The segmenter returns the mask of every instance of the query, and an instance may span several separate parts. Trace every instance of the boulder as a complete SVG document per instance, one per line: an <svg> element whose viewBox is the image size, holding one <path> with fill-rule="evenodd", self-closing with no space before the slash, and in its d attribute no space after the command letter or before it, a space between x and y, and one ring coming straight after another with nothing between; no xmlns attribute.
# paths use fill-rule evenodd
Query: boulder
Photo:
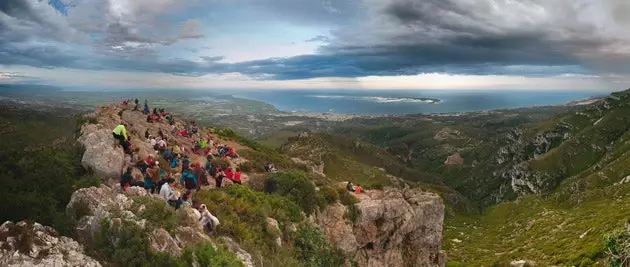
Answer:
<svg viewBox="0 0 630 267"><path fill-rule="evenodd" d="M177 255L177 256L181 255L181 249L178 244L178 243L169 233L169 232L162 228L154 229L149 236L149 243L152 250L158 252L164 252L168 253L172 255Z"/></svg>
<svg viewBox="0 0 630 267"><path fill-rule="evenodd" d="M349 222L345 215L347 211L346 207L340 204L334 204L326 208L323 212L316 215L314 222L322 228L327 240L339 248L361 266L445 266L445 259L441 249L444 206L439 196L432 193L423 192L419 189L401 189L387 188L383 191L374 190L358 195L359 203L355 204L360 215L354 223Z"/></svg>
<svg viewBox="0 0 630 267"><path fill-rule="evenodd" d="M81 162L84 168L91 169L100 177L105 180L116 179L119 177L124 166L124 153L122 147L118 145L115 145L115 140L112 135L112 129L108 128L105 128L98 124L87 124L82 127L81 134L77 141L82 144L85 149Z"/></svg>
<svg viewBox="0 0 630 267"><path fill-rule="evenodd" d="M237 258L242 262L245 267L254 267L255 265L253 262L252 256L246 251L244 250L234 241L230 238L224 236L219 238L220 241L225 244L229 251L236 254Z"/></svg>
<svg viewBox="0 0 630 267"><path fill-rule="evenodd" d="M280 230L278 221L276 219L269 217L267 217L266 220L267 224L267 228L268 230L276 235L275 240L274 240L277 246L280 247L282 246L282 240L280 236L282 232Z"/></svg>
<svg viewBox="0 0 630 267"><path fill-rule="evenodd" d="M74 266L101 267L100 263L90 257L85 255L83 248L79 243L69 238L62 236L58 236L53 228L36 223L30 224L23 221L16 223L6 221L0 228L0 262L0 266L30 266L34 267L65 266Z"/></svg>

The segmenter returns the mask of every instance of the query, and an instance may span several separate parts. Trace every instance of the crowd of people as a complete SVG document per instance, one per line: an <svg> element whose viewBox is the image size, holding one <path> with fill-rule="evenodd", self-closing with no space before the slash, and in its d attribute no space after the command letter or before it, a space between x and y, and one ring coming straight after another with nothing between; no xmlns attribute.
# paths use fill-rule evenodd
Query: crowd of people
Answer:
<svg viewBox="0 0 630 267"><path fill-rule="evenodd" d="M139 100L135 98L133 111L142 112L147 116L147 122L152 123L168 120L171 135L185 137L190 143L189 147L175 143L169 144L169 138L161 127L155 136L147 128L144 133L145 142L155 151L142 160L138 158L140 148L134 148L131 142L131 135L128 131L126 123L121 123L112 130L113 136L118 145L122 146L126 154L126 167L120 178L120 187L125 190L132 186L142 187L151 193L161 196L168 204L176 209L186 205L193 207L197 213L201 224L208 230L217 225L220 221L208 211L205 205L196 203L192 199L193 192L199 190L204 186L210 186L210 180L214 180L214 186L218 188L222 187L224 180L228 179L234 184L241 184L241 169L228 166L221 166L217 163L213 164L213 159L220 158L227 160L239 157L234 148L227 145L215 142L213 136L201 136L200 129L194 121L188 122L179 130L175 123L174 116L163 109L154 108L153 112L149 112L148 100L145 100L144 109L140 111ZM203 166L200 162L192 163L189 156L193 154L206 157L206 162ZM134 178L134 168L138 170L143 178L139 180ZM161 167L159 156L168 164L168 168ZM182 196L178 196L178 187L182 188L185 192ZM126 105L132 104L132 100L123 100L121 104Z"/></svg>

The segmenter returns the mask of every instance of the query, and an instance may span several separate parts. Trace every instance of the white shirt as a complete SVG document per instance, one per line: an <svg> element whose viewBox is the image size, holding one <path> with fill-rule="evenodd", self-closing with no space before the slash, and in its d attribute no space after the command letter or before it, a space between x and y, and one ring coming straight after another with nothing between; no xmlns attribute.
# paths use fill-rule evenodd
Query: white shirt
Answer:
<svg viewBox="0 0 630 267"><path fill-rule="evenodd" d="M156 140L154 139L152 139L150 140L151 146L155 146L156 144Z"/></svg>
<svg viewBox="0 0 630 267"><path fill-rule="evenodd" d="M169 184L167 183L165 183L161 188L159 194L159 195L163 197L167 200L170 200L174 198L174 193Z"/></svg>
<svg viewBox="0 0 630 267"><path fill-rule="evenodd" d="M159 140L157 144L161 147L165 147L163 148L167 147L167 145L166 141L162 140Z"/></svg>

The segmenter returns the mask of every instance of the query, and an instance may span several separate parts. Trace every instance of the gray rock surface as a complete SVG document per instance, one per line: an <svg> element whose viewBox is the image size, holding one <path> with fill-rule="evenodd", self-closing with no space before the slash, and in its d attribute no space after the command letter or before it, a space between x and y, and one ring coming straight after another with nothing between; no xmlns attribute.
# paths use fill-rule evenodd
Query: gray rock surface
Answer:
<svg viewBox="0 0 630 267"><path fill-rule="evenodd" d="M100 263L90 257L85 255L83 248L78 242L70 238L62 236L58 236L55 230L50 227L41 225L37 223L29 224L23 221L16 223L6 221L0 228L0 266L12 266L53 267L72 266L101 267Z"/></svg>

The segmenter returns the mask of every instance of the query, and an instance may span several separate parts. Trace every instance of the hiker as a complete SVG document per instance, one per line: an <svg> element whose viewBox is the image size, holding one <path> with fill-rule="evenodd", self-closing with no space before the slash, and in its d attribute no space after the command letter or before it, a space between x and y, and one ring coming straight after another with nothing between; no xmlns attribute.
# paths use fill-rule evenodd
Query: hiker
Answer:
<svg viewBox="0 0 630 267"><path fill-rule="evenodd" d="M242 184L241 181L241 172L240 168L236 168L236 172L233 175L233 180L232 178L233 183L238 184Z"/></svg>
<svg viewBox="0 0 630 267"><path fill-rule="evenodd" d="M187 170L191 169L190 168L190 163L189 159L187 155L184 155L182 161L182 171Z"/></svg>
<svg viewBox="0 0 630 267"><path fill-rule="evenodd" d="M231 158L237 158L240 156L237 154L236 153L232 147L229 147L228 149L227 156Z"/></svg>
<svg viewBox="0 0 630 267"><path fill-rule="evenodd" d="M213 156L209 155L205 158L207 159L206 163L204 167L205 171L209 174L211 173L212 167L211 160L212 162L212 157Z"/></svg>
<svg viewBox="0 0 630 267"><path fill-rule="evenodd" d="M269 162L267 162L264 167L265 171L267 172L271 172L272 164Z"/></svg>
<svg viewBox="0 0 630 267"><path fill-rule="evenodd" d="M136 97L134 101L135 105L138 105L139 103L139 101Z"/></svg>
<svg viewBox="0 0 630 267"><path fill-rule="evenodd" d="M145 134L143 135L145 135L145 139L148 140L150 139L151 135L150 135L148 130L149 129L145 130Z"/></svg>
<svg viewBox="0 0 630 267"><path fill-rule="evenodd" d="M200 181L201 184L207 186L209 185L209 183L206 176L205 170L201 168L201 166L199 162L197 162L194 166L193 172L198 181Z"/></svg>
<svg viewBox="0 0 630 267"><path fill-rule="evenodd" d="M162 157L170 164L172 157L173 159L173 154L172 152L168 150L164 150L162 153Z"/></svg>
<svg viewBox="0 0 630 267"><path fill-rule="evenodd" d="M163 152L167 149L167 142L166 138L159 138L159 140L157 142L158 149L156 149L160 151Z"/></svg>
<svg viewBox="0 0 630 267"><path fill-rule="evenodd" d="M121 175L120 180L120 185L124 192L127 188L131 186L142 186L142 182L136 182L132 176L132 172L133 168L131 167L127 167L126 171Z"/></svg>
<svg viewBox="0 0 630 267"><path fill-rule="evenodd" d="M356 184L358 185L353 189L355 189L354 193L355 191L355 194L360 194L362 190L362 188L360 184Z"/></svg>
<svg viewBox="0 0 630 267"><path fill-rule="evenodd" d="M230 169L229 167L224 170L225 177L230 180L234 180L233 179L234 172L233 174L231 167Z"/></svg>
<svg viewBox="0 0 630 267"><path fill-rule="evenodd" d="M146 103L145 101L144 110L143 108L143 113L144 115L148 115L149 113L149 108L147 104Z"/></svg>
<svg viewBox="0 0 630 267"><path fill-rule="evenodd" d="M180 183L185 186L186 189L189 190L197 189L198 187L198 183L196 178L194 174L189 170L183 170L181 174Z"/></svg>
<svg viewBox="0 0 630 267"><path fill-rule="evenodd" d="M201 217L199 223L200 221L201 226L208 232L210 232L217 227L220 223L217 217L216 217L209 212L206 205L202 203L199 207L200 217Z"/></svg>
<svg viewBox="0 0 630 267"><path fill-rule="evenodd" d="M163 132L161 128L160 128L158 132L158 135L163 139L165 139L164 133Z"/></svg>
<svg viewBox="0 0 630 267"><path fill-rule="evenodd" d="M149 142L152 148L155 149L156 149L157 143L157 142L156 138L155 138L151 136L150 135L150 139Z"/></svg>
<svg viewBox="0 0 630 267"><path fill-rule="evenodd" d="M174 207L177 209L181 206L182 202L181 199L177 199L174 191L173 191L171 186L172 186L175 181L173 178L168 178L165 183L161 188L159 194L161 196L166 200L168 204Z"/></svg>
<svg viewBox="0 0 630 267"><path fill-rule="evenodd" d="M119 144L124 148L125 153L128 153L129 148L127 143L125 142L129 139L128 138L127 134L125 126L126 127L125 123L121 123L113 129L112 134L113 132L113 137L117 140L119 140Z"/></svg>
<svg viewBox="0 0 630 267"><path fill-rule="evenodd" d="M174 169L178 167L178 158L174 156L170 159L170 161L169 162L172 170L173 169Z"/></svg>
<svg viewBox="0 0 630 267"><path fill-rule="evenodd" d="M347 191L354 192L355 192L355 189L353 185L349 180L346 185L346 187Z"/></svg>
<svg viewBox="0 0 630 267"><path fill-rule="evenodd" d="M221 188L222 182L225 175L223 171L219 170L215 179L215 185L217 188Z"/></svg>
<svg viewBox="0 0 630 267"><path fill-rule="evenodd" d="M188 192L187 190L181 198L180 196L180 198L182 205L188 205L193 206L192 193L192 191L188 190Z"/></svg>
<svg viewBox="0 0 630 267"><path fill-rule="evenodd" d="M148 169L147 170L147 176L149 179L149 183L148 183L150 190L151 188L151 194L156 193L157 186L160 180L160 173L159 162L155 161L152 167ZM147 180L146 182L145 180L145 189L147 184L146 185Z"/></svg>

